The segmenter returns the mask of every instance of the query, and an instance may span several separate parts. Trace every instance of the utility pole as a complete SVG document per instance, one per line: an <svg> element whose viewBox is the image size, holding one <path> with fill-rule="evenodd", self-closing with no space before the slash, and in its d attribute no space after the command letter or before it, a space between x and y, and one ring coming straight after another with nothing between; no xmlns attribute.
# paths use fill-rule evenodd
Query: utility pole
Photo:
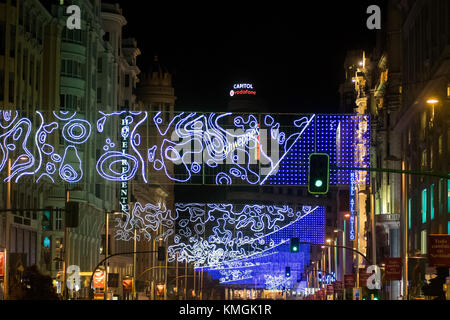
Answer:
<svg viewBox="0 0 450 320"><path fill-rule="evenodd" d="M136 298L136 258L136 248L137 242L136 238L137 234L137 229L135 224L134 229L134 247L133 252L134 250L133 257L133 274L132 291L132 295L134 301Z"/></svg>
<svg viewBox="0 0 450 320"><path fill-rule="evenodd" d="M105 210L105 256L106 258L109 254L109 216L108 211ZM105 295L104 300L108 300L108 264L110 263L105 261Z"/></svg>
<svg viewBox="0 0 450 320"><path fill-rule="evenodd" d="M65 212L64 227L64 256L63 267L64 271L63 282L62 288L63 298L67 299L67 289L66 285L67 279L67 273L68 255L68 251L69 247L68 242L68 229L66 225L67 223L67 212ZM66 206L69 201L69 189L65 189L65 202Z"/></svg>
<svg viewBox="0 0 450 320"><path fill-rule="evenodd" d="M8 254L9 252L9 220L8 222L9 211L6 211L5 216L5 239L4 262L4 299L6 300L8 296L9 292L9 266L8 268L9 260ZM11 160L12 159L8 158L8 174L9 180L8 178L7 195L7 209L10 210L11 208L11 178L10 180L11 174Z"/></svg>

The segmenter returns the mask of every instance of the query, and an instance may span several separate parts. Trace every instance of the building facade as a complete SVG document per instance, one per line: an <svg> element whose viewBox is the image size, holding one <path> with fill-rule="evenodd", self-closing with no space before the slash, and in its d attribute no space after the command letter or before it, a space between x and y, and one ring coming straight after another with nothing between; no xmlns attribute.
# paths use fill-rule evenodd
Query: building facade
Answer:
<svg viewBox="0 0 450 320"><path fill-rule="evenodd" d="M45 7L39 1L25 0L18 1L4 1L0 3L0 102L1 110L8 110L17 111L20 116L36 120L35 109L47 110L57 107L59 103L59 66L62 25L54 19ZM52 261L49 252L52 245L47 242L42 227L43 211L36 210L43 208L46 200L45 195L50 189L50 185L32 183L32 177L25 177L22 183L18 184L6 179L9 175L10 170L14 168L16 161L26 163L32 160L25 157L17 160L20 155L20 150L14 150L8 154L8 169L3 171L2 178L6 183L0 184L2 209L1 240L1 247L6 249L8 253L7 272L6 280L13 286L16 271L19 266L25 267L37 264L41 270L51 269ZM33 130L25 124L21 130Z"/></svg>
<svg viewBox="0 0 450 320"><path fill-rule="evenodd" d="M387 257L401 257L403 263L402 280L383 282L384 299L396 299L400 296L412 298L423 296L422 287L435 271L428 263L427 254L428 234L449 234L448 194L449 186L446 177L449 171L448 153L448 129L449 67L448 63L449 31L448 3L444 1L393 1L388 2L385 27L380 33L377 45L365 59L362 53L349 52L347 59L353 61L345 67L353 76L348 78L346 86L341 85L341 98L351 95L349 80L353 82L355 97L355 112L365 112L372 116L371 164L373 168L410 171L406 174L391 172L372 172L368 208L368 224L363 228L368 240L366 245L373 262L383 267Z"/></svg>

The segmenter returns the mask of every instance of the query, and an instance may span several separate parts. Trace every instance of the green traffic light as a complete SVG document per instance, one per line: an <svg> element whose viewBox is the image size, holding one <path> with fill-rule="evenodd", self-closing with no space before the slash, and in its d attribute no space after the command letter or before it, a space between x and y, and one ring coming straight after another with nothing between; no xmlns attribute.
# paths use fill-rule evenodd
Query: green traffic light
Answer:
<svg viewBox="0 0 450 320"><path fill-rule="evenodd" d="M297 251L299 249L297 247L293 247L293 251Z"/></svg>
<svg viewBox="0 0 450 320"><path fill-rule="evenodd" d="M317 187L321 187L323 184L322 180L316 180L315 183L316 188Z"/></svg>

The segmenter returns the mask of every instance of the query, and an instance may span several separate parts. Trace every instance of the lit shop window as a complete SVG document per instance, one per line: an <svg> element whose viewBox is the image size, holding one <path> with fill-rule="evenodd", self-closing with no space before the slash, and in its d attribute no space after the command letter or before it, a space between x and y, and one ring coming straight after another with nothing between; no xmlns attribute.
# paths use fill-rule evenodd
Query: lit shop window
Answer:
<svg viewBox="0 0 450 320"><path fill-rule="evenodd" d="M421 254L427 254L427 232L426 230L422 230L421 233Z"/></svg>
<svg viewBox="0 0 450 320"><path fill-rule="evenodd" d="M425 223L426 221L426 213L427 205L426 201L427 195L427 191L428 190L424 189L422 191L422 223Z"/></svg>
<svg viewBox="0 0 450 320"><path fill-rule="evenodd" d="M447 180L448 186L448 203L447 210L449 214L450 212L450 180Z"/></svg>
<svg viewBox="0 0 450 320"><path fill-rule="evenodd" d="M430 219L433 220L434 218L434 184L432 184L430 188Z"/></svg>
<svg viewBox="0 0 450 320"><path fill-rule="evenodd" d="M408 199L408 229L411 229L411 199Z"/></svg>

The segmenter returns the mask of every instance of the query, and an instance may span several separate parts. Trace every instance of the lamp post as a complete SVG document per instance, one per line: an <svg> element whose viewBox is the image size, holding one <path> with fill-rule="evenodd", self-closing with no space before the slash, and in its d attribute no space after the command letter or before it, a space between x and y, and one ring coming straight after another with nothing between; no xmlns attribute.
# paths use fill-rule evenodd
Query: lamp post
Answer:
<svg viewBox="0 0 450 320"><path fill-rule="evenodd" d="M343 246L342 250L343 254L343 276L342 281L345 281L345 275L347 271L346 264L346 253L345 249L346 245L346 223L349 218L350 218L350 214L349 213L345 213L347 214L344 214L344 218L343 222L344 226L343 235ZM346 300L346 295L345 282L344 285L344 300Z"/></svg>
<svg viewBox="0 0 450 320"><path fill-rule="evenodd" d="M331 274L331 248L332 247L328 246L328 273ZM333 239L328 239L326 240L327 244L331 244L332 240Z"/></svg>
<svg viewBox="0 0 450 320"><path fill-rule="evenodd" d="M11 208L11 171L12 163L11 158L8 157L8 169L7 173L8 177L7 192L7 199L6 207L7 211L5 212L5 240L4 259L3 264L4 262L4 299L6 300L8 296L9 292L9 288L8 284L9 280L9 270L8 266L9 262L8 256L9 250L9 237L10 239L9 230L9 226L8 219L9 211ZM19 161L25 161L29 160L29 156L23 155L19 157Z"/></svg>
<svg viewBox="0 0 450 320"><path fill-rule="evenodd" d="M63 298L67 298L67 276L68 254L69 245L68 247L69 228L66 226L67 216L67 212L65 212L65 216L64 231L64 267L63 265L64 271L64 275L63 279L64 279L62 288L63 292ZM81 187L76 187L72 189L65 188L65 204L67 204L70 200L70 199L69 195L70 191L82 191Z"/></svg>
<svg viewBox="0 0 450 320"><path fill-rule="evenodd" d="M123 213L115 211L111 212L105 211L105 256L106 258L109 254L109 214L117 215L121 215ZM107 300L108 296L108 271L109 260L107 263L105 260L105 287L104 292L105 290L105 295L104 299Z"/></svg>
<svg viewBox="0 0 450 320"><path fill-rule="evenodd" d="M4 262L4 299L6 300L8 296L8 290L9 274L8 276L9 270L8 265L9 261L8 260L9 238L9 234L8 219L9 212L8 210L5 214L5 240L4 259L3 264ZM7 210L11 209L11 180L10 178L8 179L7 192ZM11 160L12 159L8 158L8 172L7 172L9 178L11 176Z"/></svg>

